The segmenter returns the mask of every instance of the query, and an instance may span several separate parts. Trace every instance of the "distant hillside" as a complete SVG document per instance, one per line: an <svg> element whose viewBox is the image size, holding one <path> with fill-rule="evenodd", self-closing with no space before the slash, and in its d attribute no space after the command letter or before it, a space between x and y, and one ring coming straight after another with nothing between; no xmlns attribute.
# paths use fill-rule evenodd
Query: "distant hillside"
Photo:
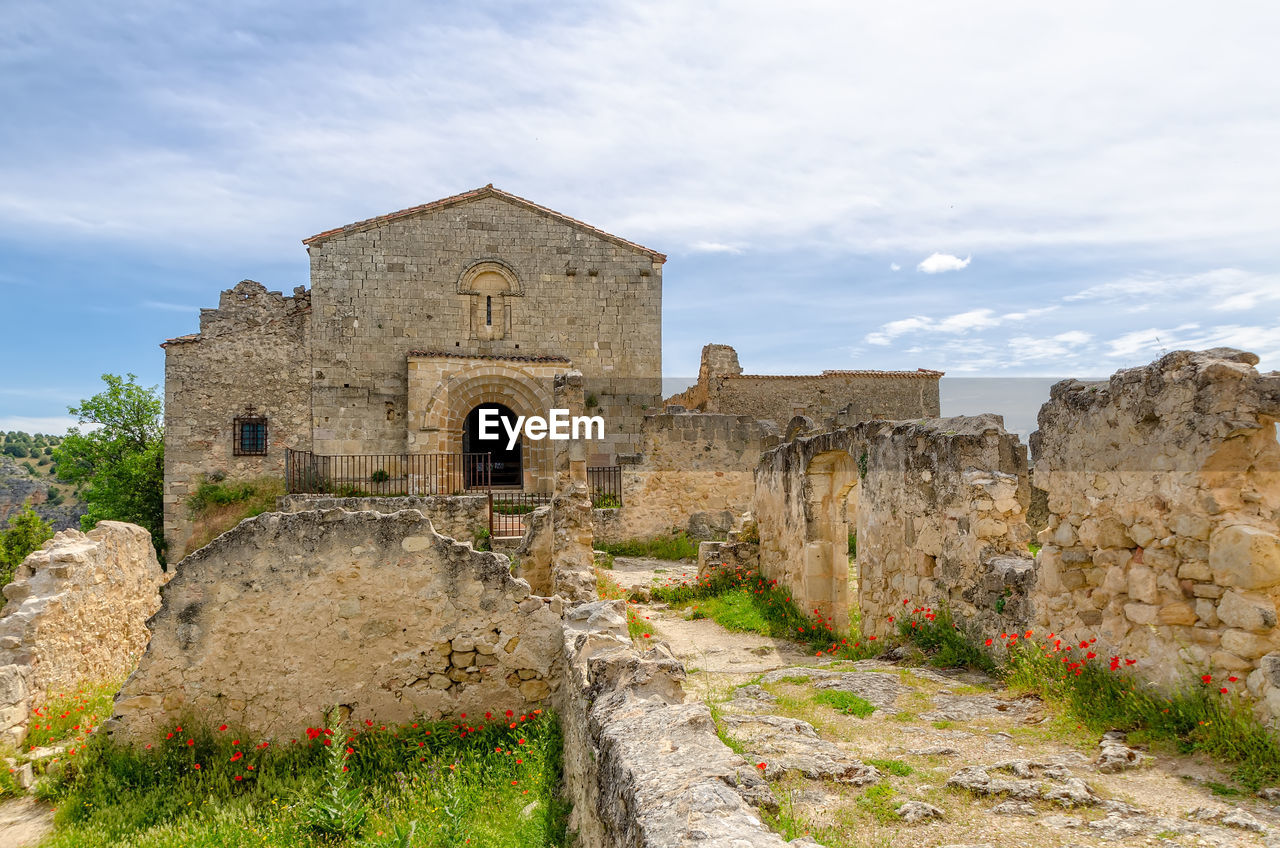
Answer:
<svg viewBox="0 0 1280 848"><path fill-rule="evenodd" d="M60 441L60 437L12 431L0 435L0 526L5 525L10 517L28 503L43 518L51 523L55 531L71 528L79 528L79 519L88 509L79 501L72 486L58 481L51 456L52 450Z"/></svg>

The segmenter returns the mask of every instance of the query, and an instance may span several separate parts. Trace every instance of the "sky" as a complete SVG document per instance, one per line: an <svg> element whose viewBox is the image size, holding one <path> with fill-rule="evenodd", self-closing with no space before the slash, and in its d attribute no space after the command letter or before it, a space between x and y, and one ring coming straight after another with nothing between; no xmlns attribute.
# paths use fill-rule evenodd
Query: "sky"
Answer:
<svg viewBox="0 0 1280 848"><path fill-rule="evenodd" d="M68 406L100 389L100 373L135 373L147 386L163 382L162 340L198 329L198 311L243 277L286 292L309 281L305 236L491 183L669 255L664 272L664 375L694 376L703 343L734 344L748 373L810 373L830 368L943 369L944 413L975 411L964 378L1008 379L1046 395L1051 378L1104 376L1176 349L1231 345L1259 353L1263 370L1280 368L1280 50L1280 4L1256 2L1005 3L676 2L248 3L188 4L125 1L4 4L0 61L0 429L62 431Z"/></svg>

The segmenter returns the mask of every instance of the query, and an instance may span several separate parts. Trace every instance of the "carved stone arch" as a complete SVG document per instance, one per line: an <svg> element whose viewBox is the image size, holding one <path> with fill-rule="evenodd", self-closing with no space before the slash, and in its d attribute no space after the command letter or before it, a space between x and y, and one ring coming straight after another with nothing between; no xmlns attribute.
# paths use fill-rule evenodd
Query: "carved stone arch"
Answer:
<svg viewBox="0 0 1280 848"><path fill-rule="evenodd" d="M802 579L807 605L825 618L832 618L839 628L847 626L849 610L848 537L851 525L856 523L860 475L857 461L849 450L839 447L819 453L811 458L806 466L804 482L805 543Z"/></svg>
<svg viewBox="0 0 1280 848"><path fill-rule="evenodd" d="M458 292L468 300L464 312L466 316L468 337L475 340L498 340L506 338L511 333L512 315L512 305L508 298L524 296L524 288L519 277L511 266L499 259L483 259L471 263L461 273L458 280Z"/></svg>
<svg viewBox="0 0 1280 848"><path fill-rule="evenodd" d="M465 267L458 278L457 289L459 294L475 295L500 293L506 296L522 296L526 293L519 276L511 265L502 260L494 258L487 258L474 261Z"/></svg>
<svg viewBox="0 0 1280 848"><path fill-rule="evenodd" d="M480 404L500 404L523 416L537 415L546 416L552 405L551 392L545 382L513 365L499 363L470 366L458 372L436 389L430 401L424 417L427 427L437 433L435 450L453 454L461 453L463 449L463 428L467 415ZM541 491L552 485L554 477L552 443L547 439L532 441L521 436L524 459L524 489Z"/></svg>

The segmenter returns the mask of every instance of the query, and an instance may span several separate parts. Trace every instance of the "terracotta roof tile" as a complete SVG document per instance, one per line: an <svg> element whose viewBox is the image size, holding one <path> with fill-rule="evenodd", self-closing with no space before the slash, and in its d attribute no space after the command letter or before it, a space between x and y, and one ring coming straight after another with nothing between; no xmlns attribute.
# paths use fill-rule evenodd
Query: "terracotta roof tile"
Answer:
<svg viewBox="0 0 1280 848"><path fill-rule="evenodd" d="M534 355L530 356L486 354L470 354L466 353L422 350L410 350L407 355L411 357L432 358L436 357L526 362L553 362L570 363L569 358L551 355Z"/></svg>
<svg viewBox="0 0 1280 848"><path fill-rule="evenodd" d="M731 375L717 375L717 379L789 380L814 379L846 377L897 378L935 379L944 376L944 372L927 369L918 369L914 371L852 370L824 370L821 374L811 375L753 375L749 374Z"/></svg>
<svg viewBox="0 0 1280 848"><path fill-rule="evenodd" d="M495 197L586 231L620 246L647 254L660 264L666 261L666 255L599 229L579 220L542 206L526 199L498 189L490 184L481 188L413 207L382 215L319 233L303 240L303 244L310 246L336 235L360 232L391 221L429 211L433 211L487 197Z"/></svg>

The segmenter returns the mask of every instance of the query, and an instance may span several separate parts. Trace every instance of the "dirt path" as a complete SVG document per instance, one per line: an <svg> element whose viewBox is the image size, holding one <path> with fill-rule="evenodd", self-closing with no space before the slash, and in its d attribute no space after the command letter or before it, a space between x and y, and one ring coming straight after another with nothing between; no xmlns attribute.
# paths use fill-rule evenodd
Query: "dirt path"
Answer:
<svg viewBox="0 0 1280 848"><path fill-rule="evenodd" d="M731 634L709 619L686 621L682 611L642 601L633 607L689 669L689 692L714 703L724 735L751 763L762 763L780 804L773 821L788 839L808 835L830 848L853 846L1027 846L1033 848L1118 845L1280 847L1280 794L1269 800L1231 791L1231 781L1211 761L1129 746L1122 735L1101 740L1033 697L1014 697L985 675L909 667L881 661L823 663L792 644L751 634ZM617 557L612 577L626 589L691 578L692 565ZM857 697L869 715L844 714L837 707Z"/></svg>
<svg viewBox="0 0 1280 848"><path fill-rule="evenodd" d="M0 845L4 848L25 848L36 845L53 831L53 811L51 807L30 797L23 797L0 802Z"/></svg>

